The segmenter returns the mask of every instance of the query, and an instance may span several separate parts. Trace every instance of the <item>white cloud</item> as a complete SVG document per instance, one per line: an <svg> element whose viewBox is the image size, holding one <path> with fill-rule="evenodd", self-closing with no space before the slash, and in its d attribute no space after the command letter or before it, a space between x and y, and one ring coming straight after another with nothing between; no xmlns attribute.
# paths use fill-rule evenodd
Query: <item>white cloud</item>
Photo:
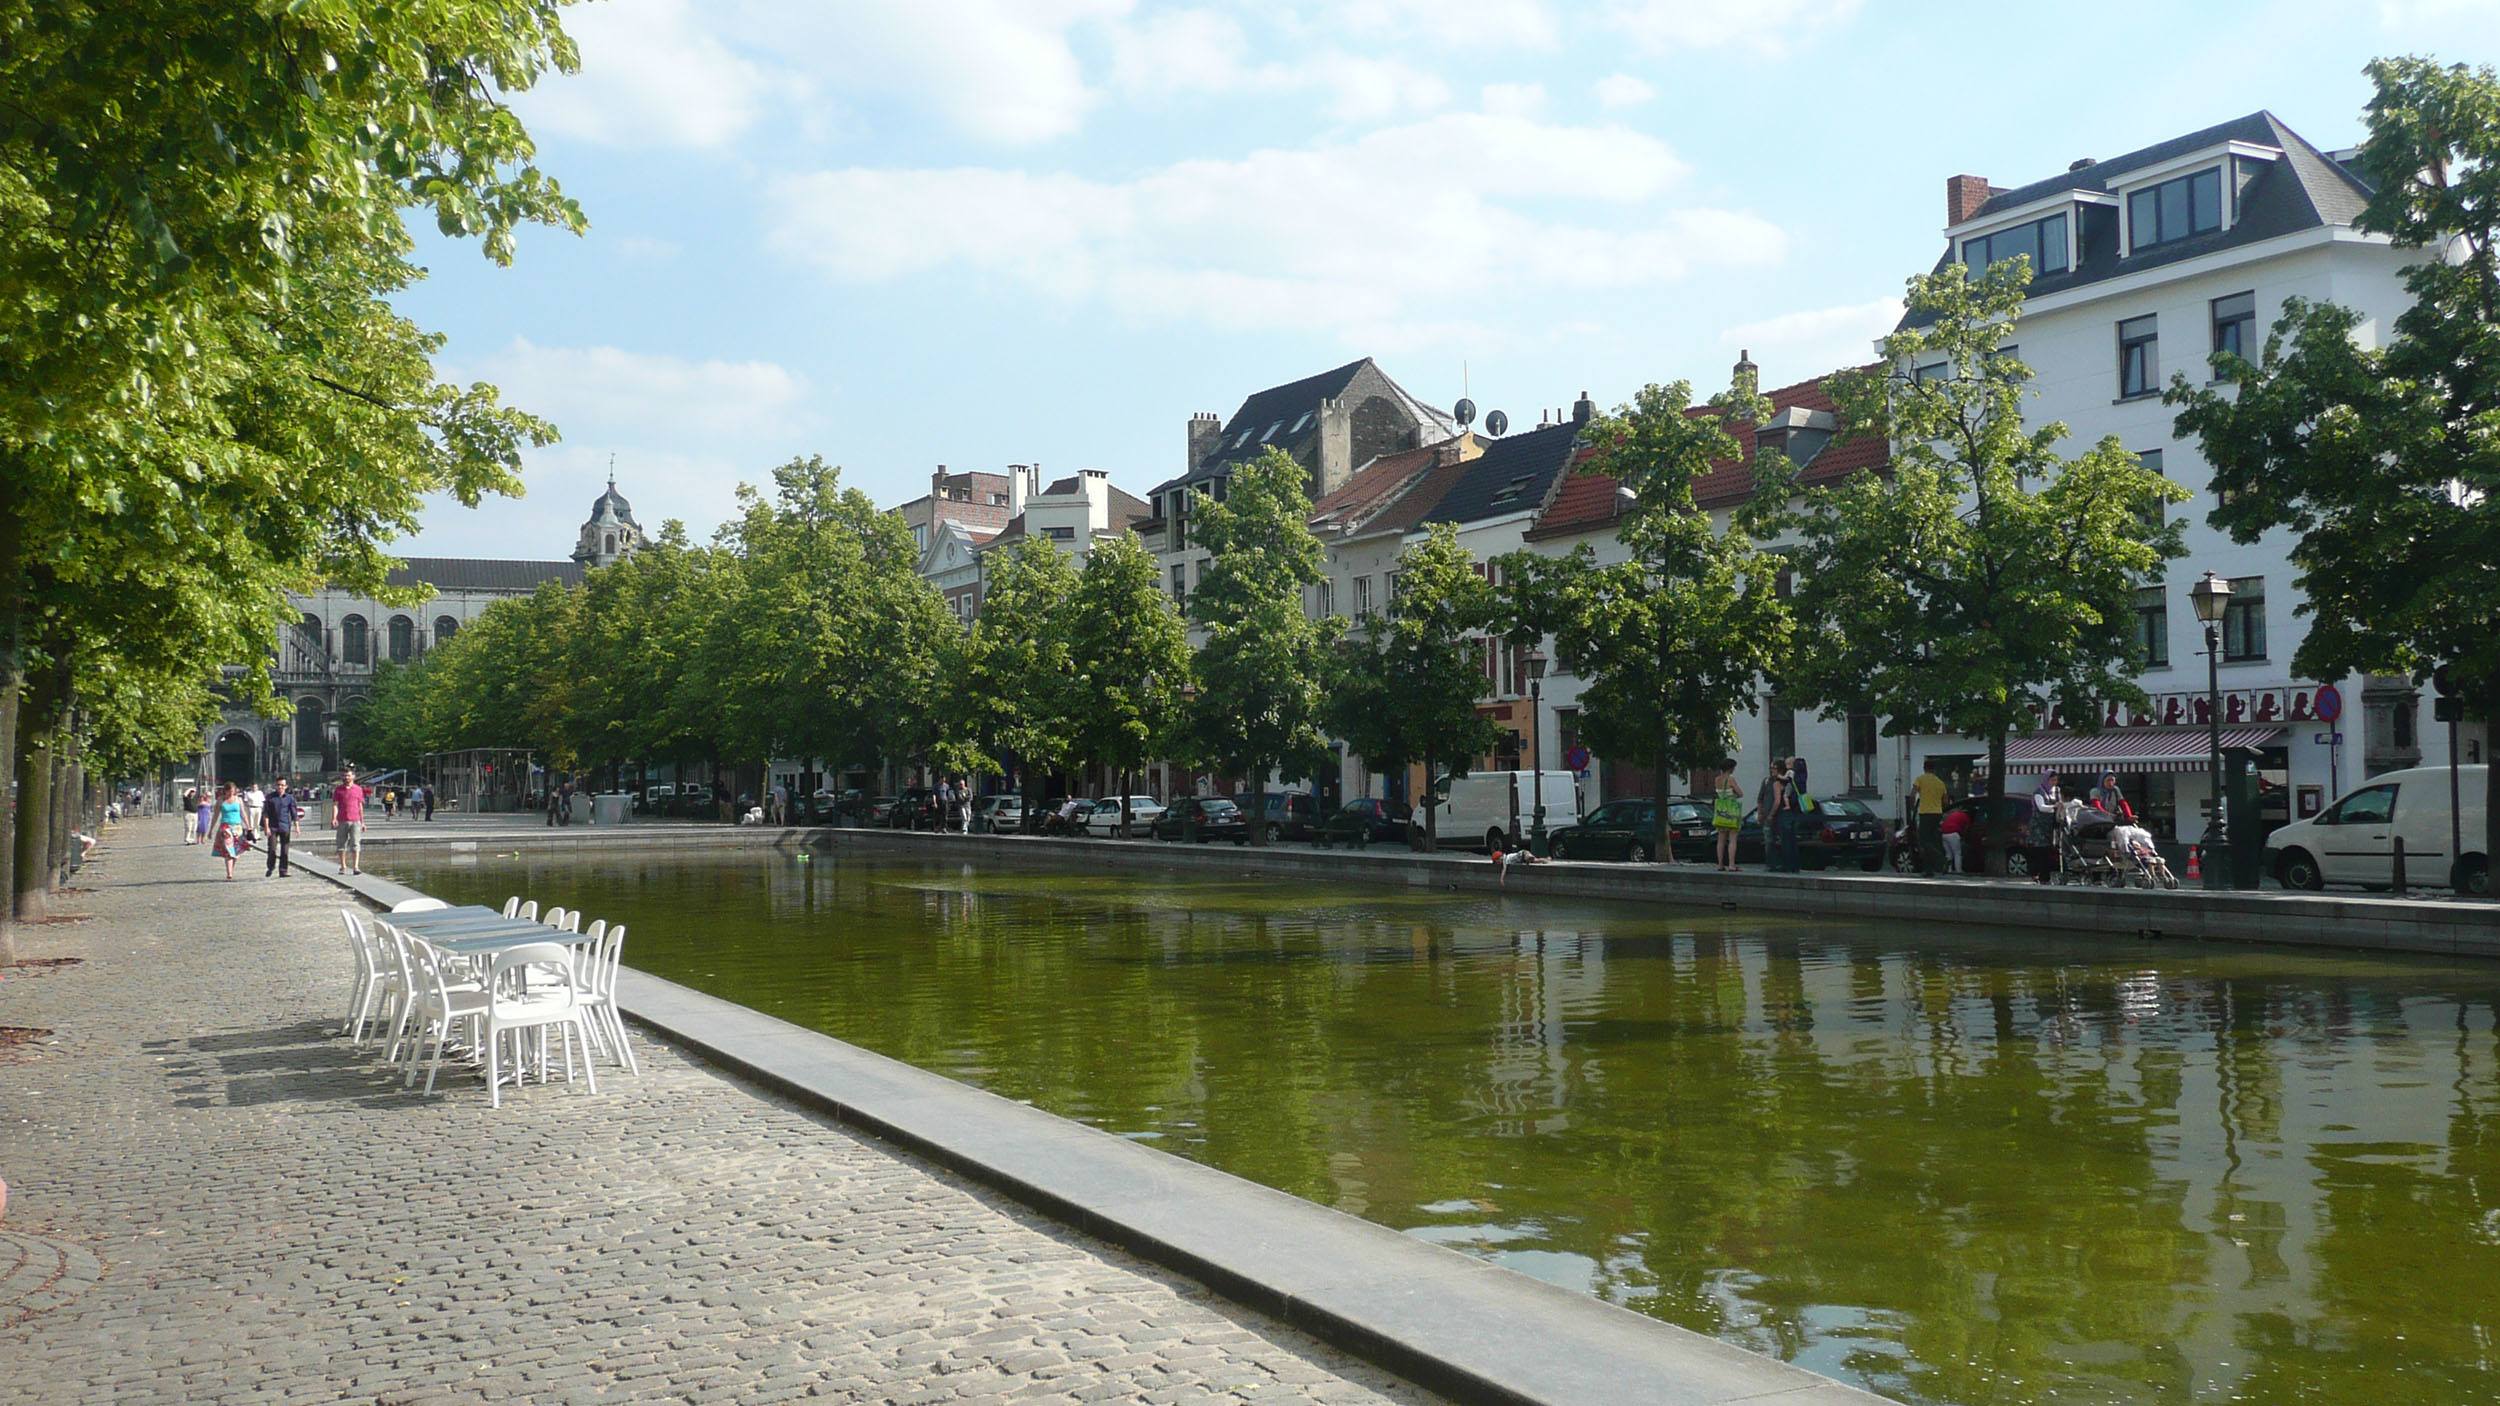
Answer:
<svg viewBox="0 0 2500 1406"><path fill-rule="evenodd" d="M1351 141L1176 163L1121 182L983 168L920 170L845 169L787 178L773 188L778 248L840 280L868 282L949 269L1005 278L1069 302L1101 301L1138 320L1193 322L1228 329L1321 325L1341 330L1382 327L1420 316L1443 321L1473 300L1663 285L1699 267L1775 263L1787 248L1782 231L1747 213L1660 205L1687 168L1661 141L1617 126L1561 126L1514 115L1453 113L1370 132Z"/></svg>
<svg viewBox="0 0 2500 1406"><path fill-rule="evenodd" d="M696 360L606 346L570 347L544 346L516 336L508 345L459 370L458 379L484 379L500 387L506 401L553 421L571 442L612 442L650 435L700 434L734 436L785 433L804 420L809 389L803 376L770 361Z"/></svg>
<svg viewBox="0 0 2500 1406"><path fill-rule="evenodd" d="M613 240L614 247L623 258L639 262L663 262L674 259L682 252L679 244L670 239L641 235L625 235Z"/></svg>
<svg viewBox="0 0 2500 1406"><path fill-rule="evenodd" d="M1725 346L1750 351L1762 371L1764 385L1791 384L1834 370L1864 364L1874 358L1874 341L1893 330L1904 308L1897 297L1867 302L1791 312L1726 329L1719 338Z"/></svg>
<svg viewBox="0 0 2500 1406"><path fill-rule="evenodd" d="M1651 84L1635 76L1618 73L1601 78L1594 86L1595 95L1603 108L1614 110L1645 104L1655 97L1655 89Z"/></svg>
<svg viewBox="0 0 2500 1406"><path fill-rule="evenodd" d="M1489 52L1517 49L1545 50L1556 46L1560 32L1551 6L1544 0L1335 0L1316 25L1360 35L1433 43L1445 48Z"/></svg>
<svg viewBox="0 0 2500 1406"><path fill-rule="evenodd" d="M1543 112L1549 98L1542 84L1532 83L1496 83L1485 85L1481 91L1481 106L1485 112L1500 116L1533 117Z"/></svg>
<svg viewBox="0 0 2500 1406"><path fill-rule="evenodd" d="M1076 132L1102 97L1087 79L1071 37L1079 27L1126 16L1132 0L896 0L892 3L824 5L771 0L750 13L770 16L759 29L781 52L807 55L812 69L843 90L872 92L923 107L969 137L1006 145L1031 145Z"/></svg>
<svg viewBox="0 0 2500 1406"><path fill-rule="evenodd" d="M567 12L564 25L580 47L582 69L575 75L546 77L535 90L517 96L516 105L534 129L610 145L715 148L743 134L759 117L765 99L786 80L728 48L709 16L698 19L689 0L619 0Z"/></svg>
<svg viewBox="0 0 2500 1406"><path fill-rule="evenodd" d="M1355 55L1336 47L1319 47L1287 61L1246 63L1253 45L1236 17L1213 9L1166 10L1109 27L1110 83L1124 95L1158 102L1247 93L1318 92L1328 115L1340 122L1363 123L1438 110L1450 101L1449 84L1438 75L1400 60Z"/></svg>
<svg viewBox="0 0 2500 1406"><path fill-rule="evenodd" d="M1637 47L1654 52L1687 49L1740 48L1767 55L1779 55L1826 28L1852 17L1861 0L1608 0L1604 22L1626 35Z"/></svg>

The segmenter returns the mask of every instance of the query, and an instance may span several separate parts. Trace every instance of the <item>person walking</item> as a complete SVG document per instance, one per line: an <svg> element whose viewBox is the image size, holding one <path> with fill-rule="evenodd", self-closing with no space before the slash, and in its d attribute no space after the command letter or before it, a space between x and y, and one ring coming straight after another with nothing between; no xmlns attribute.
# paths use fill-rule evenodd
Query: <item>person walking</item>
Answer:
<svg viewBox="0 0 2500 1406"><path fill-rule="evenodd" d="M1924 763L1921 772L1913 783L1916 808L1916 869L1922 876L1934 876L1944 858L1942 823L1947 791L1944 781L1935 773L1931 760Z"/></svg>
<svg viewBox="0 0 2500 1406"><path fill-rule="evenodd" d="M197 820L199 801L199 790L195 787L186 789L181 798L182 813L185 830L185 837L183 843L187 846L197 843L199 838Z"/></svg>
<svg viewBox="0 0 2500 1406"><path fill-rule="evenodd" d="M430 823L434 817L437 801L437 789L432 783L425 783L420 786L417 794L421 799L424 820Z"/></svg>
<svg viewBox="0 0 2500 1406"><path fill-rule="evenodd" d="M224 861L226 879L234 880L236 858L244 846L244 807L233 783L223 783L218 792L215 809L215 835L211 853Z"/></svg>
<svg viewBox="0 0 2500 1406"><path fill-rule="evenodd" d="M194 806L194 830L198 844L213 845L214 837L215 809L218 798L204 785L196 794Z"/></svg>
<svg viewBox="0 0 2500 1406"><path fill-rule="evenodd" d="M1713 803L1712 817L1717 868L1721 872L1738 872L1737 857L1737 843L1744 809L1741 793L1731 768L1721 770Z"/></svg>
<svg viewBox="0 0 2500 1406"><path fill-rule="evenodd" d="M969 835L973 804L973 788L969 776L960 777L957 789L958 797L958 829L960 834Z"/></svg>
<svg viewBox="0 0 2500 1406"><path fill-rule="evenodd" d="M258 841L260 834L266 797L259 782L255 779L241 797L243 811L244 835L247 840Z"/></svg>
<svg viewBox="0 0 2500 1406"><path fill-rule="evenodd" d="M394 819L396 812L397 790L393 787L378 787L378 798L383 809L385 820Z"/></svg>
<svg viewBox="0 0 2500 1406"><path fill-rule="evenodd" d="M357 781L356 774L351 768L332 792L333 820L337 843L337 862L340 870L351 874L360 873L362 832L364 827L367 792Z"/></svg>
<svg viewBox="0 0 2500 1406"><path fill-rule="evenodd" d="M1795 785L1788 758L1774 761L1774 770L1761 787L1757 802L1766 841L1766 869L1771 872L1797 873L1801 865L1797 854L1799 815Z"/></svg>
<svg viewBox="0 0 2500 1406"><path fill-rule="evenodd" d="M288 877L291 873L291 839L303 811L301 799L290 791L287 779L283 776L277 779L274 790L265 800L266 838L263 845L266 857L264 876Z"/></svg>

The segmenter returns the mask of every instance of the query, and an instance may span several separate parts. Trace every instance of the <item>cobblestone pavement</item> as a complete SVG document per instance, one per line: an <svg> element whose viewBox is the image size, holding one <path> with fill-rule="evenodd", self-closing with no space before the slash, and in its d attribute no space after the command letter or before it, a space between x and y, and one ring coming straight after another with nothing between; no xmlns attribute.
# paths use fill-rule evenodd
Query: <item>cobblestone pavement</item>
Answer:
<svg viewBox="0 0 2500 1406"><path fill-rule="evenodd" d="M179 845L171 818L123 825L81 875L83 922L22 930L22 957L83 956L85 963L0 980L0 1023L54 1028L54 1042L0 1054L0 1171L12 1188L0 1239L0 1402L782 1401L1425 1402L1411 1386L1088 1238L643 1040L641 1078L617 1077L597 1098L559 1084L531 1088L491 1112L472 1077L429 1100L333 1034L346 989L339 891L317 878L224 881L201 851Z"/></svg>

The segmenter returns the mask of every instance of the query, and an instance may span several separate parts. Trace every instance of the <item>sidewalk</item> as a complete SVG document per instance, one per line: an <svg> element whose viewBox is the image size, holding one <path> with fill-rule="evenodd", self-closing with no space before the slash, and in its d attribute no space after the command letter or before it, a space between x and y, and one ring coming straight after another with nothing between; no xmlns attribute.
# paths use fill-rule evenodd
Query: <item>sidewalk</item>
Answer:
<svg viewBox="0 0 2500 1406"><path fill-rule="evenodd" d="M55 1028L55 1042L0 1054L0 1175L11 1184L0 1255L0 1402L777 1401L1426 1402L1413 1387L941 1172L717 1074L646 1038L639 1080L620 1075L595 1098L560 1085L530 1088L493 1112L468 1077L426 1100L332 1034L346 990L339 890L314 877L233 882L161 816L118 826L80 875L82 922L21 930L21 957L83 956L84 964L0 978L0 1024Z"/></svg>

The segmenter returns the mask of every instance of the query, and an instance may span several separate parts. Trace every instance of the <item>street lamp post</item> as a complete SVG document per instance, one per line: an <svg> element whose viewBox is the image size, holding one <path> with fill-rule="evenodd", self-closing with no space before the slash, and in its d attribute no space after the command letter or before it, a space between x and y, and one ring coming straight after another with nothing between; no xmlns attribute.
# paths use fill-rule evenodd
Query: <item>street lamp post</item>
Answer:
<svg viewBox="0 0 2500 1406"><path fill-rule="evenodd" d="M1547 661L1540 647L1532 646L1524 661L1530 690L1531 712L1529 721L1533 761L1532 782L1532 831L1530 841L1531 853L1542 857L1546 852L1545 811L1542 800L1543 749L1541 715L1541 684Z"/></svg>
<svg viewBox="0 0 2500 1406"><path fill-rule="evenodd" d="M2209 736L2209 776L2212 796L2209 823L2201 842L2204 858L2204 886L2211 890L2230 886L2223 866L2228 863L2227 848L2229 843L2223 783L2223 764L2220 734L2220 706L2218 666L2221 641L2221 627L2231 595L2230 582L2209 571L2187 592L2198 619L2202 622L2209 667L2208 710Z"/></svg>

